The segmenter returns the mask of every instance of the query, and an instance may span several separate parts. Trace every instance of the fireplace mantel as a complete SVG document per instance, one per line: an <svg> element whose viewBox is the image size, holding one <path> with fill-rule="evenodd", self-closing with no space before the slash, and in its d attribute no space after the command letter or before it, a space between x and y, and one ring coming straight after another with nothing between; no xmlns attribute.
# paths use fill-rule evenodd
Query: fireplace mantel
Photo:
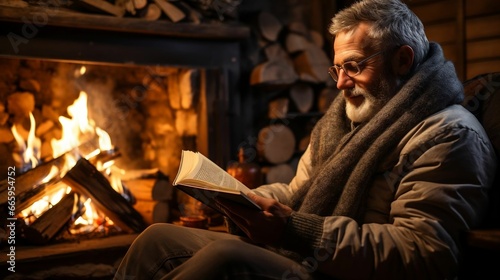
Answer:
<svg viewBox="0 0 500 280"><path fill-rule="evenodd" d="M166 20L149 21L138 18L117 17L104 15L82 13L60 8L27 7L23 8L9 7L2 6L0 10L0 55L7 56L44 58L49 59L89 61L117 63L144 64L157 64L210 67L229 66L239 63L238 42L250 36L249 28L245 26L225 23L173 23Z"/></svg>
<svg viewBox="0 0 500 280"><path fill-rule="evenodd" d="M216 22L212 23L186 23L182 22L174 23L164 20L148 21L140 18L124 17L118 17L96 14L90 14L77 12L61 8L48 8L31 6L26 8L4 7L0 8L0 20L7 21L25 23L24 17L29 21L37 20L47 25L85 29L104 30L131 33L136 33L185 38L190 38L218 40L234 40L243 39L249 36L249 30L247 27L231 23Z"/></svg>

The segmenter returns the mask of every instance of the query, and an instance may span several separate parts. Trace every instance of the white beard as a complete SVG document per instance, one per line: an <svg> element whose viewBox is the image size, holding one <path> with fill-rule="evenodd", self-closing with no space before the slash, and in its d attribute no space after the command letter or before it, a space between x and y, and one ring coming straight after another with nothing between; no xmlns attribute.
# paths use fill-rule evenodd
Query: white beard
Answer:
<svg viewBox="0 0 500 280"><path fill-rule="evenodd" d="M356 106L349 102L346 102L346 112L347 116L352 122L359 123L365 122L372 118L383 106L384 104L372 96L368 95L364 95L365 98L360 106Z"/></svg>
<svg viewBox="0 0 500 280"><path fill-rule="evenodd" d="M367 90L354 89L354 95L363 94L364 99L360 106L356 106L346 100L346 112L347 116L352 122L357 123L361 123L369 121L372 118L378 113L399 89L402 84L401 80L397 78L393 80L385 79L380 79L380 82L376 86L371 89L371 92L375 92L380 93L376 97Z"/></svg>

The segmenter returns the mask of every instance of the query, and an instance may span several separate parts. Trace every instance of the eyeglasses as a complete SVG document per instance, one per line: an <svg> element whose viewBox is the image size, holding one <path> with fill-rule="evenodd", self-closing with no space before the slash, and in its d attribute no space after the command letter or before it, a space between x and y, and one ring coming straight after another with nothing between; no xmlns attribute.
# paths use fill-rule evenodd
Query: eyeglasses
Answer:
<svg viewBox="0 0 500 280"><path fill-rule="evenodd" d="M338 82L339 73L340 69L343 69L345 74L350 78L351 78L360 74L361 72L361 68L360 68L365 62L374 57L384 52L385 51L380 51L366 58L359 62L352 61L348 61L339 66L340 65L334 65L330 67L329 66L328 72L332 78L335 82Z"/></svg>

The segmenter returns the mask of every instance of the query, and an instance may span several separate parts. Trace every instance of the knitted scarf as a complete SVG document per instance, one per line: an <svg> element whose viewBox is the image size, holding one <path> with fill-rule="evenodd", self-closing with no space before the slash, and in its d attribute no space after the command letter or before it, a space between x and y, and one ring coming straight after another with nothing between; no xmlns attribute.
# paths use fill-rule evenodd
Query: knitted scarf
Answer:
<svg viewBox="0 0 500 280"><path fill-rule="evenodd" d="M346 118L345 105L345 100L341 94L334 100L325 114L316 124L311 136L311 157L313 174L303 187L292 196L291 203L292 208L300 212L311 213L323 216L347 216L361 222L368 190L378 166L410 129L429 116L453 104L460 104L463 99L463 87L456 74L453 64L445 59L441 47L437 44L431 42L429 52L425 60L403 86L371 120L351 130L351 122Z"/></svg>

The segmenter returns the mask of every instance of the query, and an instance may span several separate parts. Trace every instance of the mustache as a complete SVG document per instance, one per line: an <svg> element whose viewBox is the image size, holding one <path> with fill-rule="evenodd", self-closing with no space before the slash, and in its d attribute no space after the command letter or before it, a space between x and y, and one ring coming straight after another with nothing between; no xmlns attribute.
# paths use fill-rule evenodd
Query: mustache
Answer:
<svg viewBox="0 0 500 280"><path fill-rule="evenodd" d="M351 97L360 96L366 96L364 97L371 95L364 90L356 88L351 88L353 89L344 89L344 96Z"/></svg>

